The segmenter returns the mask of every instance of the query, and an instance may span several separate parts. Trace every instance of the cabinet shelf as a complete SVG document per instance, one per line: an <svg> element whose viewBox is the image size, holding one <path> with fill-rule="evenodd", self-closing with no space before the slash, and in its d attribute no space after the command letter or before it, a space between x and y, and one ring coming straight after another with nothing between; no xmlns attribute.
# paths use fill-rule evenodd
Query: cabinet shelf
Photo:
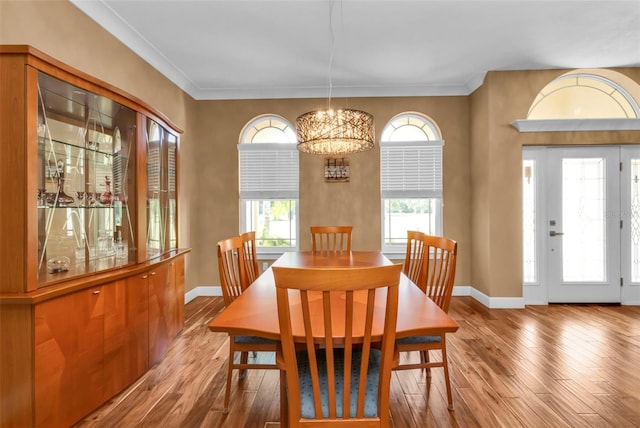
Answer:
<svg viewBox="0 0 640 428"><path fill-rule="evenodd" d="M121 156L118 151L116 154L109 152L100 149L100 143L93 143L89 142L82 145L70 142L44 137L38 137L39 148L42 149L48 144L54 144L64 146L66 146L77 149L82 150L88 153L93 153L111 157L118 155ZM96 144L98 146L96 149Z"/></svg>
<svg viewBox="0 0 640 428"><path fill-rule="evenodd" d="M112 209L119 208L112 203L113 204L109 206L105 205L95 205L91 206L79 205L58 205L54 206L38 204L37 208L40 209L65 209L63 208L72 209L88 210L101 209ZM122 206L120 208L125 207L126 203L122 202Z"/></svg>

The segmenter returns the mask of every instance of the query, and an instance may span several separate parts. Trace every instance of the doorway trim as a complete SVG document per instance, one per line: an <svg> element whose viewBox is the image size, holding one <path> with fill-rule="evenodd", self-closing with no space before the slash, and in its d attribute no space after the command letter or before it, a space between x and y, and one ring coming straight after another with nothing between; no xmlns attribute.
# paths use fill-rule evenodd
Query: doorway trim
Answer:
<svg viewBox="0 0 640 428"><path fill-rule="evenodd" d="M547 154L547 149L559 148L598 147L602 146L574 146L570 145L552 146L523 146L523 166L526 160L532 160L535 165L533 176L527 177L523 167L523 180L531 179L535 180L535 188L533 192L535 200L536 219L535 224L535 260L536 270L535 281L524 283L524 269L523 272L523 299L525 305L548 305L548 286L545 280L547 276L548 262L546 255L548 242L546 235L548 228L546 224L548 213L546 194L548 183L546 171L548 163ZM631 282L630 271L621 260L624 254L623 248L629 241L622 232L619 256L623 281L620 304L625 305L640 305L640 282L636 283ZM628 193L631 168L631 159L640 159L640 145L603 145L607 147L620 148L620 157L623 167L620 179L620 194ZM624 228L631 227L631 221L626 213L630 215L632 208L624 203L624 199L621 199L621 209ZM524 221L524 204L523 206L523 223ZM526 254L523 250L523 260ZM633 157L637 152L638 156ZM525 196L523 191L523 201Z"/></svg>

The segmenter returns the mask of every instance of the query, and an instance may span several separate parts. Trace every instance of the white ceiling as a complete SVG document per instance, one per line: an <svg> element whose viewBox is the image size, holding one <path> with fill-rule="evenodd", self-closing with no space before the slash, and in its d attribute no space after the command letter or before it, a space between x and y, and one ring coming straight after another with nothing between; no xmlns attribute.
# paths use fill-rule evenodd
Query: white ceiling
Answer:
<svg viewBox="0 0 640 428"><path fill-rule="evenodd" d="M607 1L559 0L440 1L426 0L281 0L161 0L70 0L80 9L195 99L251 99L270 98L453 95L468 95L481 84L487 71L502 70L640 66L640 0Z"/></svg>

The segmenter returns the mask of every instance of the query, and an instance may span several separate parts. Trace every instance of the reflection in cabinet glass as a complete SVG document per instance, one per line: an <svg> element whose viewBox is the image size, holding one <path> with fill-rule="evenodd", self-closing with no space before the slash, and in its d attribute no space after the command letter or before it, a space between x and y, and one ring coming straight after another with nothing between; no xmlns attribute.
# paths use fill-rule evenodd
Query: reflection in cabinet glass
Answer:
<svg viewBox="0 0 640 428"><path fill-rule="evenodd" d="M151 258L177 248L177 220L176 161L178 146L178 139L176 135L170 132L151 119L147 119L146 133L147 173L147 257Z"/></svg>
<svg viewBox="0 0 640 428"><path fill-rule="evenodd" d="M135 182L136 112L112 100L66 83L43 73L38 73L38 196L38 281L45 282L122 266L135 262L134 215L128 201L135 201ZM67 256L71 262L67 272L52 272L46 268L48 260Z"/></svg>

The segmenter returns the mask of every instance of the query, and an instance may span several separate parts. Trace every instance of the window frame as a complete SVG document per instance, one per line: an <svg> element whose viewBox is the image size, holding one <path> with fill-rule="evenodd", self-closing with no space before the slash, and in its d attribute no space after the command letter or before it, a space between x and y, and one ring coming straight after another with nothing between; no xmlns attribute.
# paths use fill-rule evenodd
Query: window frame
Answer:
<svg viewBox="0 0 640 428"><path fill-rule="evenodd" d="M385 201L402 200L435 200L435 230L420 230L429 233L442 236L443 231L443 156L444 140L440 139L440 133L436 124L429 118L421 113L407 112L395 116L388 122L383 131L382 136L387 139L380 142L381 224L381 246L383 253L393 258L404 256L406 249L406 235L401 242L394 244L388 244L387 233L389 220L385 207ZM404 120L408 122L403 126L414 126L424 134L424 139L411 141L393 140L393 132L400 128L397 123ZM397 163L396 167L402 169L402 178L395 179L385 176L385 170L389 170L389 163ZM440 174L436 177L424 177L425 169L425 163L437 161L434 170ZM402 160L391 161L384 156L392 152L398 152L403 159L407 159L408 165ZM406 183L405 176L416 172L419 178ZM390 186L395 188L389 188L389 181L397 181ZM433 153L433 147L439 147L437 151ZM420 155L432 159L428 160L423 159Z"/></svg>
<svg viewBox="0 0 640 428"><path fill-rule="evenodd" d="M256 253L266 259L274 259L283 253L289 251L297 251L299 244L299 156L297 148L294 129L289 122L280 116L268 114L256 117L247 123L241 133L238 147L238 164L239 226L239 232L243 233L252 230L256 231ZM249 204L258 201L287 201L295 203L294 219L290 214L289 226L290 234L287 238L290 242L295 242L295 246L282 246L276 247L262 246L258 244L262 238L260 230L255 230L258 218L248 218L253 215L247 208ZM278 142L269 142L262 137L256 138L262 130L281 131L281 137ZM260 166L259 170L246 170L250 164Z"/></svg>

